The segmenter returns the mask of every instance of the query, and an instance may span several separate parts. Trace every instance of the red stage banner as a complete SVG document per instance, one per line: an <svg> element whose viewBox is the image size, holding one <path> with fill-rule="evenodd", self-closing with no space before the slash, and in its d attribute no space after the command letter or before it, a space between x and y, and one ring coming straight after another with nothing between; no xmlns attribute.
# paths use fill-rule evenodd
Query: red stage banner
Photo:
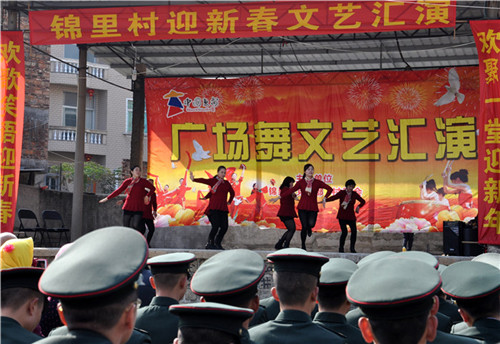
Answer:
<svg viewBox="0 0 500 344"><path fill-rule="evenodd" d="M480 82L480 113L478 118L479 142L483 143L478 150L478 169L479 173L478 188L479 214L478 218L479 232L479 242L489 244L500 245L500 120L500 87L498 65L500 58L500 20L488 20L486 21L474 21L470 23L476 43L479 60Z"/></svg>
<svg viewBox="0 0 500 344"><path fill-rule="evenodd" d="M155 6L52 10L48 11L31 11L29 15L31 43L43 45L56 44L74 44L131 41L143 41L167 39L195 39L316 35L426 29L444 27L454 27L456 18L456 0L421 0L417 1L309 1L305 2L291 1L244 3L213 3L205 5L189 5Z"/></svg>
<svg viewBox="0 0 500 344"><path fill-rule="evenodd" d="M1 130L0 181L1 197L0 220L2 232L13 232L18 191L23 134L25 89L25 68L23 32L19 31L2 31L0 35L1 39L0 47L1 85Z"/></svg>
<svg viewBox="0 0 500 344"><path fill-rule="evenodd" d="M234 79L158 78L146 80L146 96L148 127L148 174L155 179L158 193L158 226L209 225L204 212L208 202L204 197L209 190L205 185L192 182L189 178L189 170L193 172L196 178L207 178L216 174L217 166L224 165L227 169L226 179L233 185L237 196L230 206L229 220L231 225L285 228L277 215L279 203L271 203L285 177L302 178L304 164L311 163L315 168L315 177L330 185L336 191L343 190L346 180L355 179L358 192L367 202L356 219L359 231L424 233L443 230L443 221L472 220L478 213L477 186L477 151L484 148L476 135L476 120L479 109L479 75L477 67L452 68L438 70L319 73L253 77ZM324 232L341 230L336 217L339 205L339 201L327 203L325 210L321 205L315 230ZM453 178L458 171L463 182Z"/></svg>

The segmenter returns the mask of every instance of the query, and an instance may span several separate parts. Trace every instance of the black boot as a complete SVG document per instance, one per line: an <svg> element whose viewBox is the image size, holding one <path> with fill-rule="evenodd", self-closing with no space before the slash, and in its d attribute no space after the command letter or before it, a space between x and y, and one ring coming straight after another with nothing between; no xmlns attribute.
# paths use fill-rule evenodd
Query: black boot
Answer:
<svg viewBox="0 0 500 344"><path fill-rule="evenodd" d="M214 249L216 248L213 242L214 241L209 240L206 245L205 248L206 249Z"/></svg>
<svg viewBox="0 0 500 344"><path fill-rule="evenodd" d="M283 240L281 239L275 244L274 248L277 250L279 250L283 248Z"/></svg>
<svg viewBox="0 0 500 344"><path fill-rule="evenodd" d="M344 247L343 246L339 246L339 252L344 253Z"/></svg>

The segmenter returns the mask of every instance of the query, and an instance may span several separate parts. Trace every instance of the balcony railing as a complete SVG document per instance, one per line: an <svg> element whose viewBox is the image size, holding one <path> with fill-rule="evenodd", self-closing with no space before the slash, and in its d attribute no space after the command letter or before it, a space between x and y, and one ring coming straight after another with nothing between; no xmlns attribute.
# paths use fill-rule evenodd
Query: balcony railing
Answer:
<svg viewBox="0 0 500 344"><path fill-rule="evenodd" d="M74 142L76 139L76 129L72 127L54 127L50 126L49 129L49 140L56 141L61 141ZM107 136L105 131L91 130L85 130L85 143L90 144L101 145L105 145Z"/></svg>
<svg viewBox="0 0 500 344"><path fill-rule="evenodd" d="M51 60L51 72L57 73L78 74L78 63L68 62L72 64L72 66L57 60ZM105 78L105 68L100 67L96 66L88 65L87 70L91 75L100 78Z"/></svg>

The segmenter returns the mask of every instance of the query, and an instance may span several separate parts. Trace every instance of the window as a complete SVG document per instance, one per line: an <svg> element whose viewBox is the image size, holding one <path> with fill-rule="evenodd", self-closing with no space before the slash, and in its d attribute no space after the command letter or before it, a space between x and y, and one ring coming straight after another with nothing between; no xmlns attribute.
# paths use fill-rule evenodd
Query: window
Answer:
<svg viewBox="0 0 500 344"><path fill-rule="evenodd" d="M129 134L132 132L132 127L133 107L133 99L131 98L127 98L126 101L126 133ZM146 108L145 106L144 113L144 133L147 134L147 115Z"/></svg>
<svg viewBox="0 0 500 344"><path fill-rule="evenodd" d="M68 45L64 45L64 58L79 60L79 50L76 44L66 44ZM92 62L90 63L97 62L93 53L89 51L87 51L87 62Z"/></svg>
<svg viewBox="0 0 500 344"><path fill-rule="evenodd" d="M69 92L64 92L63 117L63 126L72 127L76 127L77 109L77 93ZM96 93L91 97L87 94L86 97L86 129L92 130L95 129L96 124L96 120L95 101Z"/></svg>

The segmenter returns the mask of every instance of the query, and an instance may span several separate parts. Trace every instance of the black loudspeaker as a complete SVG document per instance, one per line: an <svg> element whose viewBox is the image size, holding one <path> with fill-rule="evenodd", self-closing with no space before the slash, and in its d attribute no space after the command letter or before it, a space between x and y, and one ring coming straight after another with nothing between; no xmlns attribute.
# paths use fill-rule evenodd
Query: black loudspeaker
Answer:
<svg viewBox="0 0 500 344"><path fill-rule="evenodd" d="M463 235L462 226L463 228L464 223L459 221L443 221L443 250L444 254L448 255L457 256L461 256L462 254L461 244Z"/></svg>
<svg viewBox="0 0 500 344"><path fill-rule="evenodd" d="M462 248L461 252L463 256L476 256L480 254L484 253L484 247L478 243L478 229L468 225L463 227L462 232Z"/></svg>

